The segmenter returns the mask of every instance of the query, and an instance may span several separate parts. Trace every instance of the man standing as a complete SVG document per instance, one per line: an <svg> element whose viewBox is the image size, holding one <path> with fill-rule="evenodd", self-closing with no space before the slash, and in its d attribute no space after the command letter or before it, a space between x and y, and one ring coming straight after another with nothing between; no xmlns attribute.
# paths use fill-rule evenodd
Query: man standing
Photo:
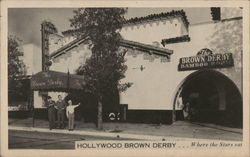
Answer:
<svg viewBox="0 0 250 157"><path fill-rule="evenodd" d="M66 110L66 114L68 118L69 122L68 120L68 127L69 131L73 131L74 129L74 109L80 105L80 103L79 103L76 105L72 105L72 101L70 99L68 102L69 106L67 106Z"/></svg>
<svg viewBox="0 0 250 157"><path fill-rule="evenodd" d="M191 120L191 114L190 103L188 100L185 105L184 104L182 111L183 109L184 120Z"/></svg>
<svg viewBox="0 0 250 157"><path fill-rule="evenodd" d="M55 106L54 108L55 102L53 101L52 100L50 96L48 96L47 101L48 112L49 126L50 130L54 128L55 126Z"/></svg>
<svg viewBox="0 0 250 157"><path fill-rule="evenodd" d="M58 111L57 112L57 119L59 128L64 128L64 117L66 104L64 100L63 100L61 95L58 95L58 101L56 102L56 106L55 106Z"/></svg>

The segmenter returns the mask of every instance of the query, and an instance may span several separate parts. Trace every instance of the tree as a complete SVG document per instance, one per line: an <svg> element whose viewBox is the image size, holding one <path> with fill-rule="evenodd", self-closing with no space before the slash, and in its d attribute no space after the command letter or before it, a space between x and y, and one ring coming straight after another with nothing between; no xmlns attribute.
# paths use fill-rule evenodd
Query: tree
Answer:
<svg viewBox="0 0 250 157"><path fill-rule="evenodd" d="M14 95L19 96L17 95L22 95L23 92L21 91L22 85L21 81L16 81L16 79L17 77L25 74L25 66L23 62L23 61L20 60L20 57L23 56L23 52L20 49L20 41L17 37L11 36L9 36L8 39L8 86L9 100Z"/></svg>
<svg viewBox="0 0 250 157"><path fill-rule="evenodd" d="M86 60L85 64L80 66L77 71L77 74L84 75L85 83L85 88L87 92L94 94L98 101L97 125L98 129L102 129L102 116L103 98L106 93L113 92L118 88L119 92L124 91L131 86L131 83L122 83L119 81L125 77L124 74L127 68L124 57L125 53L124 51L119 51L119 43L121 39L121 36L119 32L125 20L124 15L128 9L122 8L81 8L74 11L74 17L70 20L71 26L75 28L74 34L79 38L83 37L88 38L90 42L89 46L92 52L92 54L90 58Z"/></svg>

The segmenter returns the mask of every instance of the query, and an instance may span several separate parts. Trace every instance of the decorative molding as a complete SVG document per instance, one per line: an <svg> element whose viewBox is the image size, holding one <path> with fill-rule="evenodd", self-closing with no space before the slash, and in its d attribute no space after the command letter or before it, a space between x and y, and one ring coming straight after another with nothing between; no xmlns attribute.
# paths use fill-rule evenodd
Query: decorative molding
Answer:
<svg viewBox="0 0 250 157"><path fill-rule="evenodd" d="M143 60L146 60L150 62L154 62L156 59L160 59L160 62L163 63L170 62L170 56L161 56L154 54L150 54L150 52L146 52L142 50L135 50L131 48L130 47L126 54L128 56L132 56L134 58L138 57L138 55L143 55Z"/></svg>
<svg viewBox="0 0 250 157"><path fill-rule="evenodd" d="M165 48L161 48L153 45L145 44L133 41L125 40L121 40L120 42L120 46L126 49L131 49L132 53L130 54L134 57L135 57L139 54L143 54L144 53L154 58L156 58L155 56L163 57L166 58L170 58L170 55L173 54L173 50L170 50ZM82 39L77 39L62 47L57 50L50 55L50 58L55 61L56 62L59 60L55 60L53 59L62 58L60 56L63 54L71 53L72 49L76 50L75 51L84 49L80 43L88 43L88 39L86 38L80 38ZM153 60L151 57L150 61L154 61ZM79 46L76 46L77 45Z"/></svg>
<svg viewBox="0 0 250 157"><path fill-rule="evenodd" d="M158 20L157 22L156 20L156 24L158 27L160 22Z"/></svg>
<svg viewBox="0 0 250 157"><path fill-rule="evenodd" d="M143 59L146 60L150 60L151 56L150 54L146 53L143 54Z"/></svg>
<svg viewBox="0 0 250 157"><path fill-rule="evenodd" d="M78 39L76 39L70 42L62 47L51 53L50 57L52 58L60 56L62 54L66 53L73 48L77 46L75 45L79 43L84 43L88 41L89 39L85 37L84 38Z"/></svg>
<svg viewBox="0 0 250 157"><path fill-rule="evenodd" d="M71 36L80 30L77 29L70 29L62 32L63 36Z"/></svg>
<svg viewBox="0 0 250 157"><path fill-rule="evenodd" d="M161 58L161 62L163 63L170 62L170 58L162 57Z"/></svg>
<svg viewBox="0 0 250 157"><path fill-rule="evenodd" d="M164 39L163 38L161 43L165 48L165 45L174 43L185 42L189 42L191 40L189 36L190 35L183 35L183 36L172 38Z"/></svg>
<svg viewBox="0 0 250 157"><path fill-rule="evenodd" d="M169 20L170 24L173 24L173 19L171 19Z"/></svg>
<svg viewBox="0 0 250 157"><path fill-rule="evenodd" d="M141 23L148 22L152 21L159 20L167 19L171 17L181 17L186 28L188 28L189 24L189 20L188 22L186 14L184 10L179 10L177 11L173 10L170 12L163 13L163 12L159 14L151 14L147 16L141 17L137 17L129 19L124 22L124 25L133 25Z"/></svg>
<svg viewBox="0 0 250 157"><path fill-rule="evenodd" d="M150 50L153 54L163 56L169 56L174 53L172 52L174 51L164 48L162 48L147 44L145 44L133 41L127 40L121 40L120 42L120 46L122 46L126 48L130 48L139 50L143 52L149 53Z"/></svg>
<svg viewBox="0 0 250 157"><path fill-rule="evenodd" d="M143 24L144 29L146 27L145 24L146 23L150 23L150 26L154 25L152 23L152 22L157 21L165 21L162 23L166 24L166 19L168 19L172 20L171 18L175 17L179 17L181 18L183 22L185 27L188 29L189 25L189 22L187 18L186 14L184 10L176 10L178 11L173 10L170 12L163 12L159 14L152 14L142 17L137 17L129 19L124 22L123 27L124 27L126 31L127 29L126 27L130 25L133 27L131 27L132 31L134 29L133 26L139 24ZM68 36L76 34L79 30L77 29L70 29L72 30L67 30L62 32L62 33L64 36Z"/></svg>

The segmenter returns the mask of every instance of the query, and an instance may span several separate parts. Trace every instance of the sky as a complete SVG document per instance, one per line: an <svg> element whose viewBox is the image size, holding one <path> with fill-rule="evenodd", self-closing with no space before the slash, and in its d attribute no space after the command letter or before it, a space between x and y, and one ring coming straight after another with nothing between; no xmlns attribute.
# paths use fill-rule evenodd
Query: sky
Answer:
<svg viewBox="0 0 250 157"><path fill-rule="evenodd" d="M41 28L40 24L41 24L43 20L48 20L52 22L57 28L59 32L65 31L66 30L71 29L69 19L73 17L73 12L74 8L10 8L8 11L8 34L13 35L21 39L23 44L30 43L34 44L40 47L41 43L41 34L40 30ZM128 8L128 12L125 16L126 19L137 17L146 16L151 14L155 14L163 12L169 12L173 10L179 10L183 9L186 13L188 20L191 24L203 22L207 21L211 21L210 8Z"/></svg>

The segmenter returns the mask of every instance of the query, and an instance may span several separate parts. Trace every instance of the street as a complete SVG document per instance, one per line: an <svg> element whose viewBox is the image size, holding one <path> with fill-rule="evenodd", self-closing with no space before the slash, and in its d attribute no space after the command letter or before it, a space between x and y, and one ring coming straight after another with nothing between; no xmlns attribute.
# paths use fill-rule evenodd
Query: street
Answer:
<svg viewBox="0 0 250 157"><path fill-rule="evenodd" d="M74 149L75 145L74 141L89 140L127 140L129 139L115 138L100 137L88 136L78 135L66 134L68 135L57 133L51 133L33 132L27 131L13 130L9 130L9 149Z"/></svg>

